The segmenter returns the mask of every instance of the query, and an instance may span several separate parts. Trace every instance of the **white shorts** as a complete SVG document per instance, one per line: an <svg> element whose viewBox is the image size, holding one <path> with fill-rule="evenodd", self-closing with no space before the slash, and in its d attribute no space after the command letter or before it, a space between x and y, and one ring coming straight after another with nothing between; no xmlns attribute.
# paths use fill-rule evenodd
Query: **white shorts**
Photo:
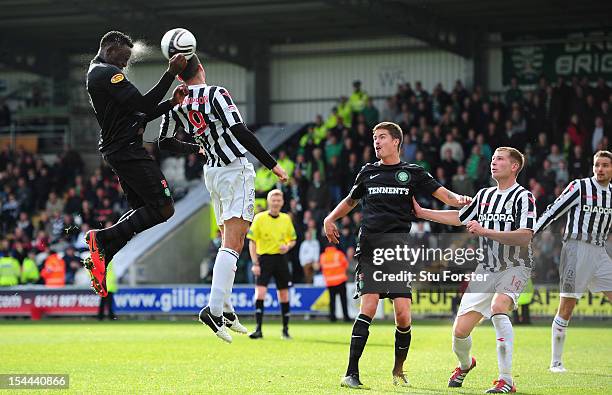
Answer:
<svg viewBox="0 0 612 395"><path fill-rule="evenodd" d="M589 291L593 293L605 291L612 291L612 260L604 247L576 240L569 240L564 242L562 250L559 270L560 278L560 296L570 298L580 299L584 292Z"/></svg>
<svg viewBox="0 0 612 395"><path fill-rule="evenodd" d="M254 215L254 207L255 191L254 186L255 172L252 164L244 157L240 157L231 162L229 165L222 167L216 167L204 166L204 175L205 185L210 193L217 224L221 225L227 220L234 217L238 218L242 218L247 221L252 222Z"/></svg>
<svg viewBox="0 0 612 395"><path fill-rule="evenodd" d="M531 275L531 269L523 266L512 267L502 271L493 273L483 269L481 265L476 269L475 274L488 274L486 281L478 282L471 281L463 296L456 316L460 316L472 311L478 312L488 319L491 317L491 304L496 293L508 295L513 301L513 309L516 309L518 297L524 288Z"/></svg>

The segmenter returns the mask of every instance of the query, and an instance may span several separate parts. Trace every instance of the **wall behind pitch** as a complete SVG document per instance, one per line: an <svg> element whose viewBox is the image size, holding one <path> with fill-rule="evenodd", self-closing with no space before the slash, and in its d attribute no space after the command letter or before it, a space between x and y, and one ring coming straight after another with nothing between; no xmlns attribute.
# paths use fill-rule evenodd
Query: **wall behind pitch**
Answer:
<svg viewBox="0 0 612 395"><path fill-rule="evenodd" d="M384 98L395 93L399 83L421 81L428 92L440 81L446 90L451 89L457 79L465 80L471 73L471 66L461 57L441 50L433 49L414 39L397 37L389 38L341 42L274 46L272 50L271 75L271 121L276 122L296 122L311 121L317 113L326 117L341 95L351 95L353 80L361 80L363 88L374 98L379 109L383 108Z"/></svg>

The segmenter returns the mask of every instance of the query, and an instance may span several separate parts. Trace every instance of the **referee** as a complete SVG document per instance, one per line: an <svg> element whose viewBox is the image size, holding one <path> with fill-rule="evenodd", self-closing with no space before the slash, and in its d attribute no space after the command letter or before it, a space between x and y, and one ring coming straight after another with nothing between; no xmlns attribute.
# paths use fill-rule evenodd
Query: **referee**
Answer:
<svg viewBox="0 0 612 395"><path fill-rule="evenodd" d="M91 62L87 74L87 89L94 112L100 127L99 151L118 177L131 208L114 226L100 230L92 230L85 236L92 258L83 262L91 273L94 290L103 297L107 296L106 283L106 264L134 235L169 219L174 213L173 201L167 182L158 165L144 149L142 135L147 122L160 116L185 99L186 91L182 85L174 90L172 99L161 102L178 74L185 68L186 60L183 55L176 55L170 59L168 68L156 85L144 95L127 79L123 71L130 59L133 43L130 37L118 31L110 31L102 37L98 54ZM169 140L160 143L160 148L186 153L198 153L198 145Z"/></svg>
<svg viewBox="0 0 612 395"><path fill-rule="evenodd" d="M262 326L264 307L264 300L267 293L267 287L271 278L275 278L279 300L281 308L283 328L281 338L287 340L291 339L288 330L288 326L290 310L289 299L289 289L291 276L285 254L295 246L297 237L292 221L288 214L279 212L284 204L283 193L278 188L269 192L267 196L268 210L256 214L246 237L250 240L249 251L253 263L252 271L256 278L256 330L248 336L252 339L263 338Z"/></svg>

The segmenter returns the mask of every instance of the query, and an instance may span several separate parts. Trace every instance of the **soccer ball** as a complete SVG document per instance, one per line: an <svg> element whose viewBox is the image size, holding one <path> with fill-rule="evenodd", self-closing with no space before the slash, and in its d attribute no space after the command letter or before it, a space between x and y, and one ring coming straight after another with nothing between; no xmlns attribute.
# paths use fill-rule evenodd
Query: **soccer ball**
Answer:
<svg viewBox="0 0 612 395"><path fill-rule="evenodd" d="M161 41L161 49L164 56L169 59L176 54L181 53L189 60L195 53L197 44L194 35L186 29L180 28L175 28L165 33Z"/></svg>

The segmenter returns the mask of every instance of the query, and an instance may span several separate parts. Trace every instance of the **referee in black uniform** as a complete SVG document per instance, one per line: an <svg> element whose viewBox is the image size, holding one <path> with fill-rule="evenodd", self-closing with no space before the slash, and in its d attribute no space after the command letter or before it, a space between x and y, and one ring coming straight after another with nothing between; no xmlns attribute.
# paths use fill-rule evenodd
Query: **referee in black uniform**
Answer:
<svg viewBox="0 0 612 395"><path fill-rule="evenodd" d="M407 284L384 292L373 290L384 285L374 283L367 269L372 267L373 259L372 252L376 249L407 243L411 222L415 220L412 198L415 192L430 194L446 204L457 207L465 205L470 199L455 194L443 187L427 172L421 167L401 161L399 153L401 148L403 132L397 124L390 122L381 122L373 128L373 139L375 151L378 162L365 164L359 173L349 194L327 217L324 222L325 233L329 241L337 244L339 235L335 222L349 213L361 199L363 219L359 233L356 256L358 260L356 274L357 296L361 298L360 314L356 319L352 330L348 368L340 386L355 388L363 388L359 376L358 362L365 347L369 333L369 328L381 298L393 299L396 325L395 338L395 363L392 372L394 384L405 386L409 384L403 372L403 365L408 353L411 340L411 287Z"/></svg>
<svg viewBox="0 0 612 395"><path fill-rule="evenodd" d="M84 263L91 272L94 290L102 296L107 293L105 283L106 264L134 235L169 219L174 213L173 202L167 182L158 165L144 150L142 136L147 122L160 116L182 101L186 94L186 87L180 86L174 90L172 99L161 102L177 75L185 68L186 60L183 55L176 55L170 59L168 68L159 81L150 91L143 95L127 79L123 71L130 59L133 43L129 36L117 31L110 31L102 37L98 54L91 62L87 75L87 88L92 106L101 129L100 134L99 149L103 157L117 175L131 208L116 224L108 228L90 231L86 237L92 258ZM186 153L198 153L198 145L185 143L172 139L164 139L159 148Z"/></svg>

